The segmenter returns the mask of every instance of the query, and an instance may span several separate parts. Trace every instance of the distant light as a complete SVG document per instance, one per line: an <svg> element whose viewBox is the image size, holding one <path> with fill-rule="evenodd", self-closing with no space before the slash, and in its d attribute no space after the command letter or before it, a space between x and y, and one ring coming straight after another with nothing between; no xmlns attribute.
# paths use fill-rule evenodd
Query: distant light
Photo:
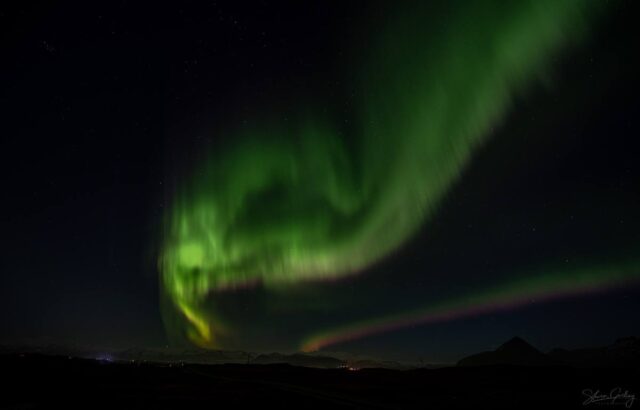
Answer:
<svg viewBox="0 0 640 410"><path fill-rule="evenodd" d="M103 354L98 356L95 359L101 362L113 362L113 357L107 354Z"/></svg>

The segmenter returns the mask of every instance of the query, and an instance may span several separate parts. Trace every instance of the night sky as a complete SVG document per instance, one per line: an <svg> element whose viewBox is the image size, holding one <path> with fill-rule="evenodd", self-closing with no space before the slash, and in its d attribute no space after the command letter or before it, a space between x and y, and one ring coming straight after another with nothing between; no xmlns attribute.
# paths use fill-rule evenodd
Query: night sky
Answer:
<svg viewBox="0 0 640 410"><path fill-rule="evenodd" d="M603 345L640 332L640 106L638 102L637 1L407 2L217 2L172 7L119 2L3 4L0 9L2 232L0 272L0 343L60 344L107 348L182 346L255 351L340 351L394 359L445 362L497 346L517 334L542 350Z"/></svg>

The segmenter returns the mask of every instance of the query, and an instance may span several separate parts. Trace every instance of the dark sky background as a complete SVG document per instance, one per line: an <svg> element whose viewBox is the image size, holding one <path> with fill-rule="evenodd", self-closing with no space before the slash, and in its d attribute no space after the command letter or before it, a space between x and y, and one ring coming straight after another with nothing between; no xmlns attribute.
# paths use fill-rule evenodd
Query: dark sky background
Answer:
<svg viewBox="0 0 640 410"><path fill-rule="evenodd" d="M233 123L257 116L264 105L291 106L296 97L321 91L338 101L345 90L339 67L350 62L348 39L364 14L377 12L378 3L350 2L239 2L211 2L197 6L145 6L131 2L20 3L0 5L1 48L0 137L2 197L0 279L0 343L59 343L116 348L167 345L159 307L155 247L166 200L165 187L176 183L183 165L192 161L199 146L216 137L210 132L219 122ZM415 279L390 284L386 271L420 272L426 260L441 273L421 278L422 286L437 294L439 287L472 287L488 274L505 275L511 267L534 266L536 262L569 263L578 255L624 253L640 244L640 107L638 103L637 1L616 1L584 46L566 50L553 68L553 87L537 88L517 102L496 134L478 153L428 229L370 271L370 292L419 297ZM444 361L495 347L517 334L542 349L610 344L617 337L640 334L640 287L630 287L614 291L529 304L522 308L437 324L416 326L339 345L335 349L388 357ZM456 284L441 280L449 271L466 272Z"/></svg>

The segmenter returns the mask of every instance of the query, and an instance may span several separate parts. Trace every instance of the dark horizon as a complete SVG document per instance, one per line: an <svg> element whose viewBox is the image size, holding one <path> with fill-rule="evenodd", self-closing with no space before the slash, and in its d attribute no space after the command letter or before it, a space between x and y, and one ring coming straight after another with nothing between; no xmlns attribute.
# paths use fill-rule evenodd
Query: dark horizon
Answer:
<svg viewBox="0 0 640 410"><path fill-rule="evenodd" d="M122 349L114 348L105 349L95 346L75 346L67 344L39 344L19 343L0 345L0 356L7 357L17 356L24 357L39 356L52 358L85 359L101 362L112 362L126 364L130 362L143 362L160 365L170 363L187 364L223 365L227 364L274 365L285 364L302 367L323 368L330 369L357 366L357 371L364 368L379 369L406 370L425 368L432 369L451 367L467 367L508 365L513 366L557 367L561 366L583 368L637 368L640 363L640 337L632 336L618 338L608 345L598 346L584 346L572 349L560 346L547 350L539 349L519 336L514 336L494 349L467 353L453 361L427 362L423 357L403 360L369 356L355 353L332 351L301 352L297 351L286 352L226 350L213 350L191 346L183 347L167 346L142 348L131 346Z"/></svg>

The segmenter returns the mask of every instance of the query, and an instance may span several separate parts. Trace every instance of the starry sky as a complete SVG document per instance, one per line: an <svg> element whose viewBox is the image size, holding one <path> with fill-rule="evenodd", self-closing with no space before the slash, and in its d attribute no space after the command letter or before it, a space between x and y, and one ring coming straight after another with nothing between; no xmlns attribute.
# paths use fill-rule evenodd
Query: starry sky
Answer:
<svg viewBox="0 0 640 410"><path fill-rule="evenodd" d="M517 334L542 349L603 345L621 336L638 335L640 299L640 183L636 32L631 16L639 10L632 2L548 1L407 2L400 6L385 2L210 2L205 5L145 7L124 2L3 5L0 14L3 83L2 106L3 257L0 261L0 342L94 346L109 348L178 346L265 351L341 351L401 360L453 361L468 353L494 348Z"/></svg>

